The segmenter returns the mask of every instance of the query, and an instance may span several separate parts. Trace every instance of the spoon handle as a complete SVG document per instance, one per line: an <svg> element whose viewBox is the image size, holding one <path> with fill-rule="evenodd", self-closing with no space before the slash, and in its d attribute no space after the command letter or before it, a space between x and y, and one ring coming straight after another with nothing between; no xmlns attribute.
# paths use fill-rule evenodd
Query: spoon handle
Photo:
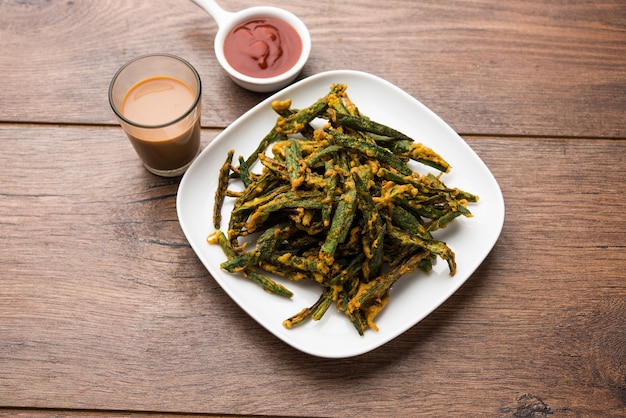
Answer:
<svg viewBox="0 0 626 418"><path fill-rule="evenodd" d="M194 3L203 9L210 15L211 15L216 22L219 27L224 25L229 22L233 13L227 11L220 7L215 0L192 0Z"/></svg>

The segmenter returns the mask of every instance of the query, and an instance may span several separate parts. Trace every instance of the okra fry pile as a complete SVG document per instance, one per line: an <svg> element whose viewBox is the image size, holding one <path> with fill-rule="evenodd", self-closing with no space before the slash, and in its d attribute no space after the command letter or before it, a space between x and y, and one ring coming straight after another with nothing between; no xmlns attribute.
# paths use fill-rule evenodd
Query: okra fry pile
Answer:
<svg viewBox="0 0 626 418"><path fill-rule="evenodd" d="M290 328L308 319L319 320L332 304L347 316L361 336L368 328L378 330L374 319L387 303L392 285L404 275L418 269L429 272L437 256L446 262L452 276L456 272L455 255L446 243L433 238L432 232L445 227L458 216L472 217L466 205L479 199L476 195L445 185L438 175L416 173L406 164L412 160L444 172L451 170L450 165L434 151L392 128L376 122L361 113L346 93L347 85L334 84L326 95L307 108L293 110L290 100L276 101L271 105L277 114L276 124L262 139L253 154L233 162L234 150L230 150L220 171L213 218L217 232L208 237L209 243L220 245L228 258L220 267L230 273L238 273L262 286L266 291L289 298L293 294L269 276L278 276L293 280L311 280L320 285L321 293L316 303L284 320L283 325ZM221 229L221 209L225 199L234 199L234 206L224 233ZM238 181L244 190L236 193L228 188Z"/></svg>

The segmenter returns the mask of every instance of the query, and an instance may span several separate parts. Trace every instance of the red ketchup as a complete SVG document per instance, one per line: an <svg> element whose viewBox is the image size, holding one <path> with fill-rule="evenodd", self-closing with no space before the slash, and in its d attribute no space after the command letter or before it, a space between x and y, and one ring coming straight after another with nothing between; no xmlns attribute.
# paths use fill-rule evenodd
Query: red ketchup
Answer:
<svg viewBox="0 0 626 418"><path fill-rule="evenodd" d="M271 17L259 17L247 21L237 26L227 35L224 45L224 54L229 64L237 71L248 76L258 78L267 78L279 75L287 71L296 64L302 52L302 42L299 35L293 27L285 21Z"/></svg>

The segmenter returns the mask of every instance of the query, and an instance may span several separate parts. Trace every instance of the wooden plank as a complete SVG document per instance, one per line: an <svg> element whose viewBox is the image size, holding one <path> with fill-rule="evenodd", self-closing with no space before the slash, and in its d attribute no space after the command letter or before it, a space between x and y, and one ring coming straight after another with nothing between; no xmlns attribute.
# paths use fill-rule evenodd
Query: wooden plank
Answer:
<svg viewBox="0 0 626 418"><path fill-rule="evenodd" d="M226 418L233 417L233 415L199 414L171 413L167 413L147 411L117 411L95 410L52 409L42 409L22 408L18 409L12 408L0 408L0 417L24 417L29 418L52 417L60 418L69 417L91 418L110 417L126 417L130 418L139 417L146 418L161 417L198 418L202 417L221 418ZM238 415L237 418L249 418L253 416Z"/></svg>
<svg viewBox="0 0 626 418"><path fill-rule="evenodd" d="M528 139L473 137L468 140L494 172L501 185L507 206L505 226L497 246L471 279L439 309L397 339L375 351L356 358L339 360L318 359L295 351L266 332L236 306L213 281L187 243L176 219L175 200L178 180L157 178L143 169L119 128L93 127L0 126L0 153L3 157L3 178L0 194L0 406L7 408L43 408L229 414L308 416L376 416L459 415L472 411L489 416L519 416L530 408L567 416L618 416L625 408L626 287L623 278L625 232L623 228L626 141L536 138ZM216 132L203 131L203 144L211 140Z"/></svg>
<svg viewBox="0 0 626 418"><path fill-rule="evenodd" d="M461 133L474 134L625 138L626 134L626 11L623 0L599 2L554 0L549 2L541 1L401 1L318 2L269 0L263 4L283 6L299 15L311 29L314 49L302 77L333 69L352 69L374 73L401 87L435 111ZM103 124L115 123L107 101L107 87L115 71L128 59L150 52L170 52L184 57L197 67L203 80L204 126L224 127L266 96L245 91L233 85L220 68L211 49L217 26L206 13L188 1L174 3L165 0L145 1L37 2L3 1L0 17L0 86L2 93L0 121ZM223 6L232 11L259 4L251 0L237 0Z"/></svg>

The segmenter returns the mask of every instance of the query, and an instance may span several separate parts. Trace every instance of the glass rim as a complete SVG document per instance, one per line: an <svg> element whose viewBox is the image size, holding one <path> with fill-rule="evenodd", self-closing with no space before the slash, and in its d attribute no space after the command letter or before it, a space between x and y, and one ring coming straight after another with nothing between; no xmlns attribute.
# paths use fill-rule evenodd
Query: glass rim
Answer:
<svg viewBox="0 0 626 418"><path fill-rule="evenodd" d="M158 129L166 127L179 122L186 118L198 105L201 98L202 88L200 76L194 66L186 60L173 54L161 53L152 53L135 57L124 64L117 70L111 81L109 86L108 97L110 106L117 117L126 123L133 126L144 129ZM191 70L196 80L198 87L194 100L190 107L182 115L171 121L156 125L149 125L135 122L125 117L115 104L113 98L113 88L118 77L128 66L141 59L149 58L151 57L164 57L174 59L182 63Z"/></svg>

